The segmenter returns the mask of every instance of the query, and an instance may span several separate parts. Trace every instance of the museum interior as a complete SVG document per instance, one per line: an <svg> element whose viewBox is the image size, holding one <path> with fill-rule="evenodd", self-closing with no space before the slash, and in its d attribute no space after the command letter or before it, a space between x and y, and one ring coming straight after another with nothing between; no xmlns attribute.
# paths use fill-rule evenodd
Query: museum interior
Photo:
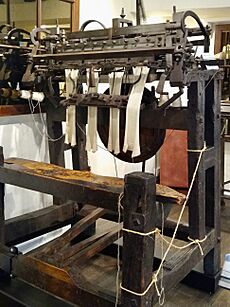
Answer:
<svg viewBox="0 0 230 307"><path fill-rule="evenodd" d="M230 0L179 1L115 0L0 0L0 307L54 307L63 306L95 307L212 306L230 306L230 121Z"/></svg>

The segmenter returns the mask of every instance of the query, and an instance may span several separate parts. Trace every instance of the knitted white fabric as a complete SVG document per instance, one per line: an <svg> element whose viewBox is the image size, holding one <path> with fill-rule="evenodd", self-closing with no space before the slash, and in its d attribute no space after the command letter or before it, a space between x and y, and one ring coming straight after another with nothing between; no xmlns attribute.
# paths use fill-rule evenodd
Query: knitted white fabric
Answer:
<svg viewBox="0 0 230 307"><path fill-rule="evenodd" d="M66 122L65 143L67 144L71 144L71 146L75 146L76 144L76 106L72 105L67 107L66 114ZM65 69L66 87L66 98L68 98L72 94L76 87L78 78L79 70L71 69Z"/></svg>
<svg viewBox="0 0 230 307"><path fill-rule="evenodd" d="M108 150L110 151L114 151L115 154L118 154L120 151L120 140L119 136L120 124L120 109L116 108L110 108L110 118L109 131L108 146ZM120 95L123 76L125 72L115 72L109 74L110 94L113 95Z"/></svg>
<svg viewBox="0 0 230 307"><path fill-rule="evenodd" d="M86 150L89 151L96 152L97 148L97 107L92 106L88 107L88 118L87 120L88 126L86 138ZM98 89L98 87L99 77L98 72L93 72L95 80L95 86L91 86L89 83L89 68L87 71L87 77L88 93L97 93Z"/></svg>
<svg viewBox="0 0 230 307"><path fill-rule="evenodd" d="M126 113L126 121L125 134L123 150L125 152L128 150L132 151L132 158L140 155L140 151L139 128L140 107L143 94L144 88L147 78L149 72L149 68L145 66L141 67L135 67L133 71L134 71L134 76L140 76L140 80L135 84L133 86L129 98Z"/></svg>

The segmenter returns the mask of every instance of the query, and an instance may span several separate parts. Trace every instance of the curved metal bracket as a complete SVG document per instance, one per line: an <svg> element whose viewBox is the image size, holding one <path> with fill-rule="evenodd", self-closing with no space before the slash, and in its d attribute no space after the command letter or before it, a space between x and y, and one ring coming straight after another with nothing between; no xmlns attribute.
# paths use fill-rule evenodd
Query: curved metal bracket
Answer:
<svg viewBox="0 0 230 307"><path fill-rule="evenodd" d="M34 45L35 46L39 46L39 42L36 38L38 33L43 33L50 34L50 31L43 28L36 28L32 30L30 34L31 41Z"/></svg>

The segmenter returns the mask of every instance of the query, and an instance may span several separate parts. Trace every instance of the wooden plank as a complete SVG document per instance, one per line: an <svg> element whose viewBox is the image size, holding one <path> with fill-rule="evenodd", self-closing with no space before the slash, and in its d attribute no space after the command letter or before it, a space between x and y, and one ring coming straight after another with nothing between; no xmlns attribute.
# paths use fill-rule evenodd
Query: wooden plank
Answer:
<svg viewBox="0 0 230 307"><path fill-rule="evenodd" d="M31 306L42 307L46 306L53 307L74 307L74 305L64 300L45 291L44 290L32 285L17 278L13 278L7 281L0 281L0 301L2 307L10 306L14 307Z"/></svg>
<svg viewBox="0 0 230 307"><path fill-rule="evenodd" d="M6 244L16 244L33 238L38 235L41 235L47 232L58 228L66 225L70 223L76 215L78 208L76 204L72 203L66 203L55 207L55 205L45 208L13 218L9 219L5 221L5 236Z"/></svg>
<svg viewBox="0 0 230 307"><path fill-rule="evenodd" d="M96 208L96 209L76 223L75 225L62 235L56 240L50 242L45 245L44 247L40 247L32 252L31 254L37 254L40 249L42 256L44 257L41 257L47 259L47 254L52 256L59 252L58 251L71 244L71 241L97 220L100 217L105 213L105 210L101 208Z"/></svg>
<svg viewBox="0 0 230 307"><path fill-rule="evenodd" d="M90 284L91 277L95 277L95 275L87 274L87 280L83 275L79 273L80 268L71 272L74 276L74 280L68 271L61 269L32 257L19 255L13 259L13 273L24 280L37 286L59 297L61 297L75 304L86 307L113 307L114 303L110 296L103 294L103 290L95 281ZM100 270L97 276L101 275L102 271ZM109 299L105 301L104 297Z"/></svg>
<svg viewBox="0 0 230 307"><path fill-rule="evenodd" d="M161 278L163 277L164 287L167 291L172 288L184 278L203 258L201 254L199 246L197 244L193 244L195 245L180 252L184 255L180 259L180 261L174 256L166 262L163 273L162 277L160 273L158 284L160 284ZM215 231L213 230L207 234L207 239L202 243L200 243L203 249L204 255L207 255L213 248L216 242L215 235ZM158 300L156 293L155 287L151 287L153 288L149 291L153 294L153 303Z"/></svg>
<svg viewBox="0 0 230 307"><path fill-rule="evenodd" d="M13 116L17 115L30 114L31 112L28 104L17 104L13 105L1 105L0 108L0 117L5 116ZM36 114L38 112L38 108L36 108L35 111Z"/></svg>
<svg viewBox="0 0 230 307"><path fill-rule="evenodd" d="M117 211L117 205L118 199L123 190L123 180L118 178L108 177L96 175L86 171L68 170L58 166L50 164L17 158L6 159L4 165L0 169L0 181L6 183L53 195L64 199L76 201L85 204L90 204L102 207L110 210ZM157 185L157 199L162 202L172 202L183 203L185 196L173 190L163 186Z"/></svg>
<svg viewBox="0 0 230 307"><path fill-rule="evenodd" d="M149 232L155 229L156 223L155 184L155 179L154 175L146 173L139 173L135 172L125 176L124 213L124 228L135 231L145 233ZM143 293L148 287L152 279L152 271L154 254L155 236L143 236L124 231L123 236L123 249L122 272L122 283L123 287L134 292ZM122 289L121 294L121 305L129 307L136 306L141 307L148 306L152 306L151 301L152 301L151 292L148 292L142 296L135 295Z"/></svg>
<svg viewBox="0 0 230 307"><path fill-rule="evenodd" d="M94 175L88 172L73 170L68 170L58 166L45 163L38 162L20 159L9 159L4 162L4 167L0 167L0 181L37 191L53 195L60 198L84 203L93 204L99 206L113 209L117 208L117 204L118 198L123 189L122 182L112 178Z"/></svg>
<svg viewBox="0 0 230 307"><path fill-rule="evenodd" d="M216 237L217 241L215 246L205 258L204 261L204 271L206 275L215 277L220 271L220 235L221 237L220 228L220 184L221 180L220 165L221 156L220 133L221 135L220 109L221 89L220 80L213 79L207 86L206 91L206 99L207 109L212 110L211 114L209 110L209 127L205 128L208 130L211 130L212 134L210 137L213 147L213 162L212 167L209 167L206 171L206 226L210 227L215 229ZM211 125L212 129L209 129Z"/></svg>
<svg viewBox="0 0 230 307"><path fill-rule="evenodd" d="M104 236L109 232L107 230L106 232L94 234L94 235L82 241L81 241L74 245L68 247L63 250L61 250L55 255L54 256L54 262L57 263L64 263L66 260L67 259L73 256L79 252L80 251L89 246L90 244L95 242L100 238Z"/></svg>
<svg viewBox="0 0 230 307"><path fill-rule="evenodd" d="M122 229L123 225L121 224L119 225L114 227L105 235L101 238L91 244L84 249L80 251L75 255L67 259L62 263L62 267L70 266L70 268L71 268L73 264L77 266L80 264L84 263L91 258L111 244L118 239L118 234Z"/></svg>
<svg viewBox="0 0 230 307"><path fill-rule="evenodd" d="M89 170L88 159L87 151L85 150L86 140L86 128L85 123L83 119L86 117L84 112L85 110L81 108L77 108L76 115L76 126L77 142L77 146L72 147L72 155L73 169L78 170Z"/></svg>
<svg viewBox="0 0 230 307"><path fill-rule="evenodd" d="M79 30L80 16L80 0L74 0L72 4L71 5L71 32L74 32Z"/></svg>
<svg viewBox="0 0 230 307"><path fill-rule="evenodd" d="M188 150L202 150L204 146L205 136L205 93L204 91L205 83L203 80L191 84L188 89L188 104L190 115L188 120L189 124L188 137ZM202 158L200 162L199 166L188 203L189 205L189 217L190 237L196 239L203 239L206 233L205 226L205 179L204 158ZM188 154L189 180L189 185L190 185L198 159L200 154L199 152L189 151Z"/></svg>

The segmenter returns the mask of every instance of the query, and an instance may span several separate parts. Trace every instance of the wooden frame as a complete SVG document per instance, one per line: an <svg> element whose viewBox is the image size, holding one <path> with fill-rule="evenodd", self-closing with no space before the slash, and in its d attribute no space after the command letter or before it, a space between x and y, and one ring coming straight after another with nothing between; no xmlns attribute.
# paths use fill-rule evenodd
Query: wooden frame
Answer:
<svg viewBox="0 0 230 307"><path fill-rule="evenodd" d="M219 165L220 157L220 89L221 75L211 71L202 71L188 74L188 106L182 114L179 108L177 113L185 115L185 121L171 122L166 116L161 118L161 125L167 127L174 125L178 128L188 130L189 162L189 181L191 182L200 152L206 142L207 148L203 155L189 202L189 213L188 226L182 224L177 238L183 238L184 244L188 242L188 235L193 239L204 240L201 244L204 254L203 258L198 245L193 245L188 248L173 255L164 264L164 286L166 291L185 278L186 282L209 292L214 292L217 287L220 270L220 169ZM6 183L49 193L59 198L67 198L82 204L88 203L117 212L119 198L124 188L124 197L122 203L124 210L124 228L140 232L148 232L154 229L156 225L155 179L153 175L142 173L134 173L126 176L124 185L118 179L89 177L80 171L69 171L57 166L17 159L6 160L0 168L1 196L1 229L3 234L4 224L4 184ZM47 251L46 246L27 256L13 254L9 257L4 246L0 253L0 268L7 267L10 273L26 281L74 303L84 306L113 306L115 297L94 283L90 286L89 280L85 280L81 275L81 270L96 253L102 253L117 237L117 230L110 231L101 238L96 236L87 239L81 243L72 243L66 239L64 246L77 250L75 261L68 265L63 267L61 262L53 262L53 255L59 254L61 237L54 242L54 253L46 255ZM158 266L159 260L155 257L153 263L154 248L153 250L154 236L151 238L124 231L124 243L122 253L122 283L123 287L134 292L141 293L145 291L151 281L152 273ZM122 290L119 305L124 306L151 306L158 298L153 285L146 294L140 297L132 293ZM48 123L49 131L53 133L52 137L57 137L61 135L60 123L64 116L63 110L49 113L48 108ZM50 158L57 164L63 162L63 145L61 141L56 143L50 142L51 153L56 153ZM74 236L84 230L94 222L98 215L93 215L88 224L89 216L73 226ZM86 164L86 156L84 150L77 155L76 167L84 169ZM190 272L203 259L203 273ZM79 257L79 244L84 247ZM7 258L13 265L7 265ZM84 128L84 115L81 122ZM3 235L1 242L4 243L5 239ZM38 228L39 220L35 219ZM47 222L47 230L51 224ZM84 166L78 161L83 161Z"/></svg>
<svg viewBox="0 0 230 307"><path fill-rule="evenodd" d="M214 53L216 54L222 51L221 40L221 33L224 31L230 31L230 24L219 24L221 25L216 25L215 28L215 36Z"/></svg>

